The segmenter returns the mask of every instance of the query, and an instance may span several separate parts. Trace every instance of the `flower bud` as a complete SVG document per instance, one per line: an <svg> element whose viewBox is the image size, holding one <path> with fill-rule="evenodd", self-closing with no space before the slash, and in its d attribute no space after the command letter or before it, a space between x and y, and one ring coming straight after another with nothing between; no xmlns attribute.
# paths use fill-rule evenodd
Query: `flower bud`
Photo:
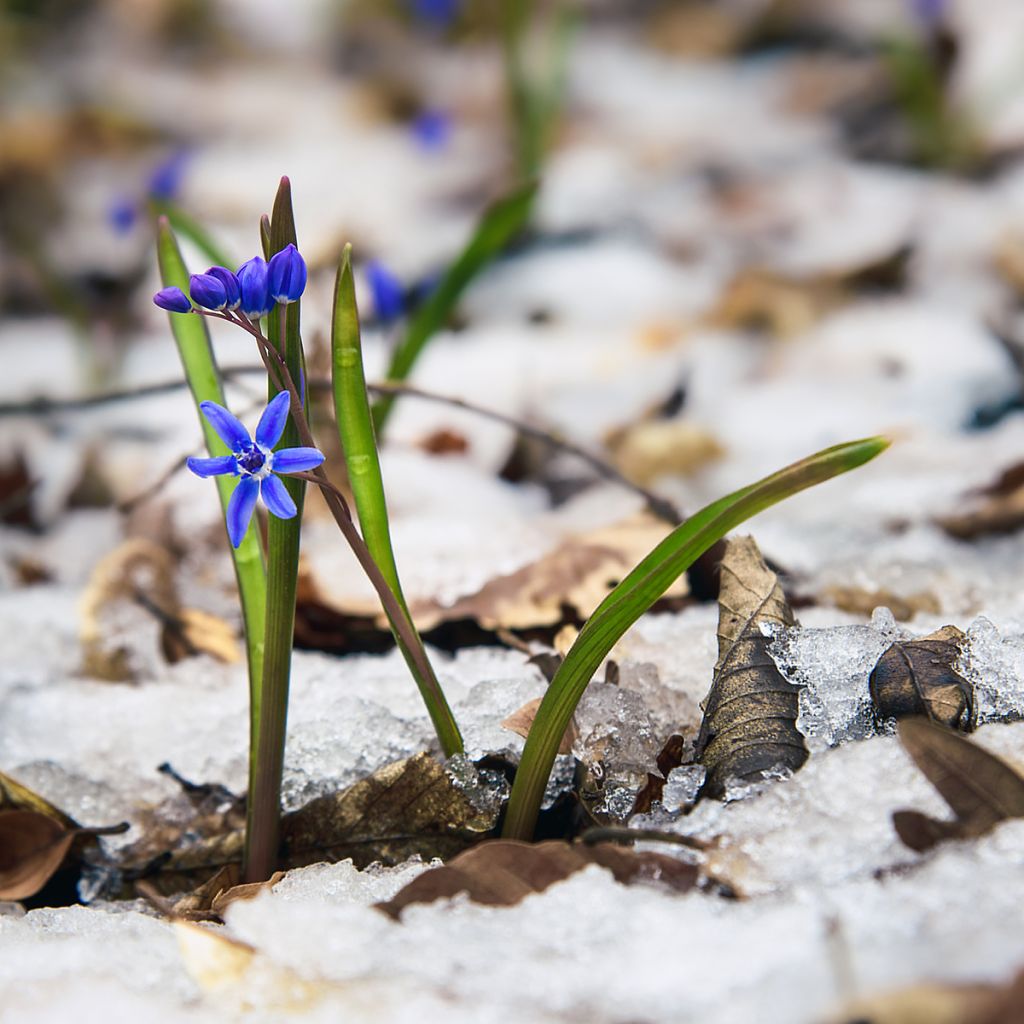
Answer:
<svg viewBox="0 0 1024 1024"><path fill-rule="evenodd" d="M240 287L240 309L250 318L263 316L270 311L274 304L274 300L270 295L267 262L257 256L244 263L237 272L237 277Z"/></svg>
<svg viewBox="0 0 1024 1024"><path fill-rule="evenodd" d="M224 287L227 299L226 309L233 310L239 307L241 299L240 285L237 276L226 268L219 266L211 266L206 272L207 276L215 277Z"/></svg>
<svg viewBox="0 0 1024 1024"><path fill-rule="evenodd" d="M307 279L307 270L305 262L293 244L289 244L271 258L268 269L270 295L281 304L297 301L304 291Z"/></svg>
<svg viewBox="0 0 1024 1024"><path fill-rule="evenodd" d="M191 312L192 307L191 302L181 289L177 287L169 287L160 290L153 297L153 301L157 306L170 312L183 313Z"/></svg>
<svg viewBox="0 0 1024 1024"><path fill-rule="evenodd" d="M227 293L224 284L215 276L208 274L195 274L190 277L190 294L193 301L198 305L211 310L221 310L227 307L228 301Z"/></svg>

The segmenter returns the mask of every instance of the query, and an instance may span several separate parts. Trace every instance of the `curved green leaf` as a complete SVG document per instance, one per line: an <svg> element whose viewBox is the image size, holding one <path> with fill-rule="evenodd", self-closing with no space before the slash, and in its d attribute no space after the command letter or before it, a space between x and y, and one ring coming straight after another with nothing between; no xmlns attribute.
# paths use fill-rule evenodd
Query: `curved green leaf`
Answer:
<svg viewBox="0 0 1024 1024"><path fill-rule="evenodd" d="M506 838L531 840L543 794L560 742L578 702L598 667L624 633L705 550L740 523L789 496L863 464L884 450L890 441L878 437L834 446L791 465L702 509L672 532L621 581L590 616L549 686L530 731L512 790L503 833Z"/></svg>

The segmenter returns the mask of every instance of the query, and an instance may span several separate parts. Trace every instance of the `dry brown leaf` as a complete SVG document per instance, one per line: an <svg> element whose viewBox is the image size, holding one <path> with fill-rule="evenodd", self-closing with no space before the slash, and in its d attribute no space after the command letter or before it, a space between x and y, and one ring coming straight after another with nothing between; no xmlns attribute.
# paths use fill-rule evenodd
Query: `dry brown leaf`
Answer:
<svg viewBox="0 0 1024 1024"><path fill-rule="evenodd" d="M653 803L662 799L664 786L668 776L673 769L682 766L685 741L681 734L672 734L657 757L658 774L648 773L646 783L636 796L630 815L650 812Z"/></svg>
<svg viewBox="0 0 1024 1024"><path fill-rule="evenodd" d="M712 58L725 56L737 49L746 35L748 23L741 15L742 8L727 7L705 0L680 4L661 4L655 11L648 24L648 37L652 46L674 56L688 58Z"/></svg>
<svg viewBox="0 0 1024 1024"><path fill-rule="evenodd" d="M56 872L68 853L77 833L66 829L51 817L29 810L0 811L0 900L23 900L37 893Z"/></svg>
<svg viewBox="0 0 1024 1024"><path fill-rule="evenodd" d="M904 719L897 724L898 735L907 752L954 812L956 820L952 822L937 821L915 812L898 811L894 815L894 825L902 840L913 849L926 849L945 838L981 836L1002 820L1024 816L1024 778L1018 770L960 734L920 717Z"/></svg>
<svg viewBox="0 0 1024 1024"><path fill-rule="evenodd" d="M748 268L741 270L727 287L704 321L708 326L725 329L763 330L775 337L784 339L796 337L811 328L826 314L844 304L859 291L891 290L903 282L912 249L908 244L882 256L837 271L797 277L766 269Z"/></svg>
<svg viewBox="0 0 1024 1024"><path fill-rule="evenodd" d="M417 447L431 454L440 455L465 454L470 448L469 441L461 434L446 428L441 428L417 441Z"/></svg>
<svg viewBox="0 0 1024 1024"><path fill-rule="evenodd" d="M617 468L630 480L646 486L663 476L687 476L692 475L723 456L726 451L713 435L701 427L681 418L640 422L614 430L606 439L605 443Z"/></svg>
<svg viewBox="0 0 1024 1024"><path fill-rule="evenodd" d="M974 492L974 504L965 512L936 517L935 523L956 539L971 540L980 537L1014 532L1024 526L1024 464L1017 463L1003 470L991 484Z"/></svg>
<svg viewBox="0 0 1024 1024"><path fill-rule="evenodd" d="M116 611L120 602L134 602L139 593L168 616L177 615L179 604L174 579L174 562L168 550L146 539L136 538L127 541L101 559L94 569L80 602L80 639L83 651L83 671L91 677L115 682L130 681L134 674L131 650L117 641L111 642L108 616Z"/></svg>
<svg viewBox="0 0 1024 1024"><path fill-rule="evenodd" d="M486 629L527 629L554 625L564 620L567 606L580 620L587 618L616 584L669 533L670 526L643 513L616 524L567 539L557 549L512 574L495 578L475 593L461 598L452 605L421 604L413 608L414 618L421 629L430 629L444 621L470 618ZM681 596L686 594L686 581L683 577L666 592L666 596Z"/></svg>
<svg viewBox="0 0 1024 1024"><path fill-rule="evenodd" d="M939 614L941 609L938 599L934 594L924 591L902 596L884 588L876 590L853 586L831 586L824 589L821 594L821 600L839 609L850 613L868 616L877 608L886 606L891 612L897 621L908 621L918 613Z"/></svg>
<svg viewBox="0 0 1024 1024"><path fill-rule="evenodd" d="M498 807L478 808L442 765L426 752L387 765L342 792L320 797L284 817L282 824L283 859L287 867L301 866L320 860L339 860L350 856L360 868L376 860L391 864L400 862L417 853L425 858L449 856L482 838L496 826Z"/></svg>
<svg viewBox="0 0 1024 1024"><path fill-rule="evenodd" d="M830 1024L982 1024L982 1017L992 1006L994 987L990 985L960 985L922 984L865 998L858 998L829 1018Z"/></svg>
<svg viewBox="0 0 1024 1024"><path fill-rule="evenodd" d="M660 854L635 851L612 843L582 844L554 840L533 844L512 840L492 840L461 853L444 866L427 871L418 876L390 900L375 906L396 920L408 904L431 902L466 892L474 902L492 906L513 906L529 894L539 892L591 864L597 864L611 871L618 882L626 883L638 880L658 880L679 891L687 891L697 883L697 866Z"/></svg>
<svg viewBox="0 0 1024 1024"><path fill-rule="evenodd" d="M174 901L165 901L156 894L147 893L161 909L165 909L169 915L182 920L220 922L223 918L224 910L233 902L255 898L265 890L270 890L285 876L285 872L276 872L266 881L254 883L241 883L241 863L231 863L223 866L209 879L193 891L182 896Z"/></svg>
<svg viewBox="0 0 1024 1024"><path fill-rule="evenodd" d="M827 313L841 305L845 298L843 289L836 281L825 278L805 280L787 277L772 271L748 268L739 272L726 288L704 322L709 327L730 330L762 330L774 337L786 339L798 336L812 327Z"/></svg>
<svg viewBox="0 0 1024 1024"><path fill-rule="evenodd" d="M795 621L775 573L767 567L752 537L730 538L722 561L719 606L719 656L709 694L703 703L704 717L695 747L696 760L706 766L708 774L702 793L720 798L729 780L753 781L776 769L797 770L807 758L807 749L795 724L798 712L798 688L784 680L767 651L767 640L761 631L762 624L793 625Z"/></svg>
<svg viewBox="0 0 1024 1024"><path fill-rule="evenodd" d="M501 727L506 729L522 737L527 738L543 698L538 697L529 701L501 722ZM561 755L567 755L572 753L573 745L578 737L578 732L574 720L570 720L570 724L565 731L557 752Z"/></svg>
<svg viewBox="0 0 1024 1024"><path fill-rule="evenodd" d="M162 636L162 649L167 660L172 664L199 653L207 654L224 663L233 664L242 661L242 651L235 627L216 615L195 608L181 608L173 625L165 625Z"/></svg>
<svg viewBox="0 0 1024 1024"><path fill-rule="evenodd" d="M959 655L965 636L956 626L947 625L927 636L913 641L900 641L893 644L882 654L869 677L869 688L875 716L880 721L924 715L944 725L965 731L973 729L973 686L952 667Z"/></svg>
<svg viewBox="0 0 1024 1024"><path fill-rule="evenodd" d="M246 944L230 938L215 930L185 921L175 921L174 927L180 950L187 971L204 992L214 993L229 989L243 982L257 954L254 948Z"/></svg>

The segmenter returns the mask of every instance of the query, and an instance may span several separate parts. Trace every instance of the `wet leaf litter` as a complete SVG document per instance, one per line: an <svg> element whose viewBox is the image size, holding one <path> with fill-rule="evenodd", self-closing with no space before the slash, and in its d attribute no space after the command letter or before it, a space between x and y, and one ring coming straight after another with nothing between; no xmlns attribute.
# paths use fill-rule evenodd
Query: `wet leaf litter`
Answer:
<svg viewBox="0 0 1024 1024"><path fill-rule="evenodd" d="M563 740L541 826L574 856L594 821L637 832L624 857L665 858L700 885L619 884L614 870L586 861L549 885L512 883L487 856L531 718L564 640L666 526L641 513L639 500L549 445L535 465L509 472L513 433L460 410L398 404L385 464L400 564L467 730L467 760L442 765L374 603L322 540L315 500L304 545L307 577L287 756L284 873L241 893L235 876L246 746L236 607L216 543L217 518L171 482L155 493L170 522L108 515L102 493L129 503L197 442L171 392L143 430L109 406L46 426L22 416L2 492L5 645L0 714L0 767L22 783L8 865L37 883L76 825L132 825L123 836L77 835L60 859L61 896L11 887L0 922L6 1019L63 1020L84 1000L133 1019L402 1019L632 1020L875 1019L1011 1019L1023 951L1005 908L1019 903L1021 834L1012 764L1024 761L1019 518L1013 475L1024 441L1012 404L1019 389L1003 345L984 328L993 301L1012 311L1018 288L990 275L1017 188L1012 157L989 179L858 162L831 128L853 117L827 103L868 78L889 133L872 152L915 152L882 73L843 53L801 48L771 67L747 59L771 32L733 12L702 21L670 36L640 20L627 43L582 30L569 126L558 138L537 238L469 289L418 383L496 407L565 435L688 511L815 436L829 441L854 427L898 433L891 464L751 524L765 561L727 559L719 604L684 584L619 644ZM277 88L345 124L346 152L366 152L372 187L326 152L294 168L317 215L307 231L323 253L349 235L370 255L394 258L410 282L451 256L446 234L495 168L441 154L381 204L372 156L400 143L390 103L439 89L470 143L496 123L485 92L459 95L410 60L388 98L270 76ZM231 237L243 222L247 175L226 136L203 150L195 190ZM58 398L87 392L84 377L56 381L31 369L26 338L53 367L75 343L57 320L0 328L26 374L10 386ZM472 856L523 899L479 903L470 880L430 881ZM143 327L117 382L133 388L160 379L156 328ZM420 879L429 899L409 902L396 923L378 910ZM57 117L23 163L83 127ZM991 67L984 17L969 33L972 66ZM848 963L839 971L821 939L835 919ZM962 429L996 406L1010 411L986 433ZM265 132L241 102L229 132ZM827 31L860 41L857 18L840 17ZM368 351L384 373L388 340L367 336ZM663 417L650 412L682 378L682 395ZM919 716L972 734L932 733ZM1005 123L991 152L1012 152ZM156 769L166 761L195 789Z"/></svg>

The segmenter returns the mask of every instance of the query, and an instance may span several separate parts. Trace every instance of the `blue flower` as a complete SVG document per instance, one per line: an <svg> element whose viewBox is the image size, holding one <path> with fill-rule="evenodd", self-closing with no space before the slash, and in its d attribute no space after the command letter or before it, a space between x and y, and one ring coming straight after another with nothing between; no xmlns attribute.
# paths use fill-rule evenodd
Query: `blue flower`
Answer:
<svg viewBox="0 0 1024 1024"><path fill-rule="evenodd" d="M192 472L201 477L232 474L241 477L230 499L226 518L228 534L233 547L238 547L246 533L257 499L261 497L269 511L278 518L287 519L296 515L296 505L281 481L272 473L285 474L307 471L319 466L324 460L324 455L316 448L300 447L271 451L282 436L289 414L289 393L282 391L269 402L258 423L253 440L241 422L225 408L211 401L200 403L200 410L233 454L209 458L188 458L187 465Z"/></svg>
<svg viewBox="0 0 1024 1024"><path fill-rule="evenodd" d="M206 270L206 275L217 279L224 287L227 302L225 308L231 310L237 309L241 301L240 285L237 276L226 268L219 266L212 266Z"/></svg>
<svg viewBox="0 0 1024 1024"><path fill-rule="evenodd" d="M418 20L436 29L445 29L456 19L461 5L461 0L407 0L411 11Z"/></svg>
<svg viewBox="0 0 1024 1024"><path fill-rule="evenodd" d="M187 313L191 311L192 307L190 300L179 287L167 287L157 292L153 297L153 301L157 306L170 312Z"/></svg>
<svg viewBox="0 0 1024 1024"><path fill-rule="evenodd" d="M431 152L439 151L445 147L449 140L452 128L452 118L447 112L437 109L429 109L421 112L413 121L411 126L414 138L423 150Z"/></svg>
<svg viewBox="0 0 1024 1024"><path fill-rule="evenodd" d="M267 262L257 255L242 265L237 272L237 277L240 287L240 308L249 318L258 318L268 313L273 308L274 300L270 294Z"/></svg>
<svg viewBox="0 0 1024 1024"><path fill-rule="evenodd" d="M227 292L223 282L217 276L210 274L195 274L190 276L190 296L196 304L210 310L224 310L228 304Z"/></svg>
<svg viewBox="0 0 1024 1024"><path fill-rule="evenodd" d="M366 277L372 293L374 309L378 319L385 324L398 319L403 313L405 304L403 287L399 279L380 261L371 261L365 268Z"/></svg>
<svg viewBox="0 0 1024 1024"><path fill-rule="evenodd" d="M272 298L278 302L284 304L297 301L304 291L307 279L307 270L305 262L294 245L290 243L270 259L268 268L269 291Z"/></svg>
<svg viewBox="0 0 1024 1024"><path fill-rule="evenodd" d="M188 149L179 149L159 164L152 172L148 182L148 194L150 198L167 201L174 200L180 192L185 167L190 157Z"/></svg>

